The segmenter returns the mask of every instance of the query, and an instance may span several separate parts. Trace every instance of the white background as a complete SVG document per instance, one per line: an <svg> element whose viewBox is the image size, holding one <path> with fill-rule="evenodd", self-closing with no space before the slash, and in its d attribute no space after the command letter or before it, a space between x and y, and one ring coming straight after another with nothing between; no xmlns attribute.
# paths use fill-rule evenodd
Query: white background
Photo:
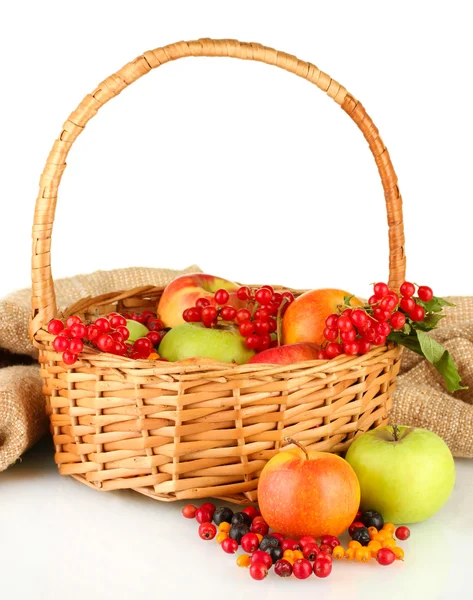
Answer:
<svg viewBox="0 0 473 600"><path fill-rule="evenodd" d="M140 79L102 109L73 146L60 190L53 240L53 275L59 277L97 270L136 265L181 268L197 262L205 271L240 281L283 284L303 288L338 286L358 294L367 294L369 282L387 279L387 227L382 189L373 159L361 132L339 106L309 82L268 65L232 59L190 58L169 63ZM39 178L49 151L68 115L98 83L144 51L180 40L211 37L258 41L312 62L339 81L367 107L390 152L404 199L408 279L432 286L437 294L473 294L467 261L471 255L471 138L473 131L471 61L473 43L467 2L326 2L276 1L132 2L84 0L78 3L46 1L2 3L0 11L0 52L2 67L0 158L3 213L0 243L3 271L0 281L0 295L29 284L32 217Z"/></svg>
<svg viewBox="0 0 473 600"><path fill-rule="evenodd" d="M301 288L335 286L366 296L370 281L387 279L387 230L383 195L375 165L362 134L340 108L310 83L268 65L225 59L180 60L151 72L102 109L73 146L60 190L53 244L53 272L56 277L132 265L181 268L195 262L208 272L241 281L284 284ZM68 114L99 82L144 51L180 40L210 37L257 41L311 61L346 86L366 106L390 151L404 199L408 279L431 285L437 294L473 294L471 268L472 77L473 40L467 2L259 1L253 0L184 2L83 0L79 2L1 2L0 13L1 94L0 187L2 207L0 296L29 284L31 227L38 180L48 153ZM458 479L453 498L434 519L413 528L409 560L391 570L346 565L326 582L271 581L254 583L213 547L203 545L173 505L159 505L132 493L99 494L56 474L50 448L0 475L2 591L6 598L119 599L182 596L210 598L314 596L317 590L331 598L392 598L449 600L471 588L466 572L471 543L471 461L457 461Z"/></svg>

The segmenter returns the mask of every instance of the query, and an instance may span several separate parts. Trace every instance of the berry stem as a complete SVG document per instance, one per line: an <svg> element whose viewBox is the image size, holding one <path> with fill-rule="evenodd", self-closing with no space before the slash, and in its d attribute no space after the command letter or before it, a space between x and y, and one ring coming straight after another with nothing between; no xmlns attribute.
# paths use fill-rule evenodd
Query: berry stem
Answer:
<svg viewBox="0 0 473 600"><path fill-rule="evenodd" d="M285 437L285 441L289 443L291 443L295 445L304 452L305 455L307 460L309 460L309 455L307 450L301 443L294 439L290 437Z"/></svg>
<svg viewBox="0 0 473 600"><path fill-rule="evenodd" d="M282 312L283 308L289 301L285 296L278 308L277 317L276 315L277 329L276 331L277 335L277 347L281 346L281 336L282 316Z"/></svg>

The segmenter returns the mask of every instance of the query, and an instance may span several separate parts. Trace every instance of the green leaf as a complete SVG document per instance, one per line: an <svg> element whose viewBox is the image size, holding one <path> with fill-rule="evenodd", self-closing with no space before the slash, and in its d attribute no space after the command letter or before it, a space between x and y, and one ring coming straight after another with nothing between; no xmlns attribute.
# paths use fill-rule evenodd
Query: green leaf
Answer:
<svg viewBox="0 0 473 600"><path fill-rule="evenodd" d="M445 351L444 347L439 343L428 335L422 331L417 331L417 336L419 341L420 347L424 355L428 361L435 365L435 363L439 361Z"/></svg>
<svg viewBox="0 0 473 600"><path fill-rule="evenodd" d="M434 296L429 302L425 302L416 297L416 303L424 307L427 312L441 312L444 306L454 307L455 305L447 301L442 298Z"/></svg>
<svg viewBox="0 0 473 600"><path fill-rule="evenodd" d="M354 295L350 295L348 296L344 296L344 305L349 306L351 301L353 297L354 299Z"/></svg>
<svg viewBox="0 0 473 600"><path fill-rule="evenodd" d="M422 321L413 323L413 326L416 330L429 331L436 328L440 320L446 316L441 314L436 313L432 313L427 315L427 317Z"/></svg>
<svg viewBox="0 0 473 600"><path fill-rule="evenodd" d="M418 339L416 335L407 335L401 332L395 332L390 333L387 339L396 343L404 346L422 356L424 356Z"/></svg>
<svg viewBox="0 0 473 600"><path fill-rule="evenodd" d="M433 364L436 369L444 378L447 389L451 392L467 388L460 385L461 378L459 374L456 366L450 354L442 345L422 331L416 331L421 349L426 359Z"/></svg>
<svg viewBox="0 0 473 600"><path fill-rule="evenodd" d="M449 352L445 351L440 360L435 365L435 367L439 373L443 375L448 390L452 393L458 390L467 389L467 386L460 385L461 379L456 366Z"/></svg>

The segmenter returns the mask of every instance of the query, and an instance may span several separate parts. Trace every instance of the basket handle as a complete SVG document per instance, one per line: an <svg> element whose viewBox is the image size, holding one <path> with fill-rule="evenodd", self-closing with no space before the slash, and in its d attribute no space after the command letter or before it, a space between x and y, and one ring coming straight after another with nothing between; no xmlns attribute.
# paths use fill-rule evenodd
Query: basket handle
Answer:
<svg viewBox="0 0 473 600"><path fill-rule="evenodd" d="M314 84L340 105L359 127L368 143L377 165L384 190L389 228L389 286L398 289L405 276L404 234L401 197L397 184L397 179L390 158L377 129L361 104L342 86L312 64L300 60L293 56L256 43L244 43L234 40L221 40L201 39L195 41L174 43L145 53L123 67L118 72L104 80L92 93L87 95L66 121L58 138L53 145L40 180L38 197L36 202L32 235L32 319L30 325L31 337L53 318L57 311L54 284L52 276L50 254L52 229L54 220L58 189L66 164L66 158L73 143L89 121L104 104L116 96L130 84L153 69L173 60L191 56L216 56L258 61L279 67L306 79Z"/></svg>

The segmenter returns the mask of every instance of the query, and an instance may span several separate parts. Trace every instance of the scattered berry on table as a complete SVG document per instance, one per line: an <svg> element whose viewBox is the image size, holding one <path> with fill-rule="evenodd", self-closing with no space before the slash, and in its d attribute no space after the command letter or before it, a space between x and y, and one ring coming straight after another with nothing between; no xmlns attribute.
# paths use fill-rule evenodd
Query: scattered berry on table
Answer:
<svg viewBox="0 0 473 600"><path fill-rule="evenodd" d="M382 543L382 547L385 548L392 548L396 547L396 540L390 537L390 538L385 539Z"/></svg>
<svg viewBox="0 0 473 600"><path fill-rule="evenodd" d="M366 527L362 527L360 528L356 528L353 533L352 535L352 539L358 541L363 546L367 546L371 539L370 534L370 533Z"/></svg>
<svg viewBox="0 0 473 600"><path fill-rule="evenodd" d="M395 561L396 557L396 556L392 550L388 548L381 548L377 553L377 562L381 565L386 566L391 564Z"/></svg>
<svg viewBox="0 0 473 600"><path fill-rule="evenodd" d="M244 524L248 526L248 527L252 524L252 520L248 514L243 512L236 512L238 513L234 513L231 519L231 524L233 525Z"/></svg>
<svg viewBox="0 0 473 600"><path fill-rule="evenodd" d="M226 553L233 554L237 552L239 546L237 541L227 536L221 543L222 548Z"/></svg>
<svg viewBox="0 0 473 600"><path fill-rule="evenodd" d="M252 555L251 560L252 563L260 563L264 564L267 568L268 569L272 566L273 562L271 557L269 553L260 550L256 550Z"/></svg>
<svg viewBox="0 0 473 600"><path fill-rule="evenodd" d="M269 534L264 536L260 544L260 550L267 551L272 548L280 547L280 543L278 539Z"/></svg>
<svg viewBox="0 0 473 600"><path fill-rule="evenodd" d="M268 568L265 564L257 562L253 563L252 561L249 568L251 577L256 580L261 580L265 578L267 576L268 572Z"/></svg>
<svg viewBox="0 0 473 600"><path fill-rule="evenodd" d="M228 538L228 533L226 532L221 531L217 534L216 539L217 543L221 544L224 540Z"/></svg>
<svg viewBox="0 0 473 600"><path fill-rule="evenodd" d="M251 563L251 557L247 554L243 554L238 556L236 562L237 566L242 567L249 567Z"/></svg>
<svg viewBox="0 0 473 600"><path fill-rule="evenodd" d="M332 547L332 549L340 545L340 541L336 536L330 535L326 535L321 538L321 544L326 544Z"/></svg>
<svg viewBox="0 0 473 600"><path fill-rule="evenodd" d="M404 526L400 526L395 530L395 534L398 539L403 540L407 540L410 536L410 531L408 527Z"/></svg>
<svg viewBox="0 0 473 600"><path fill-rule="evenodd" d="M338 560L345 558L345 549L340 545L338 546L336 546L333 550L332 557Z"/></svg>
<svg viewBox="0 0 473 600"><path fill-rule="evenodd" d="M361 528L365 527L364 523L360 521L355 521L350 525L348 530L350 537L352 537L354 532L357 528Z"/></svg>
<svg viewBox="0 0 473 600"><path fill-rule="evenodd" d="M182 510L182 515L186 518L191 519L195 518L195 515L197 508L195 505L189 504L185 506L184 506Z"/></svg>
<svg viewBox="0 0 473 600"><path fill-rule="evenodd" d="M263 520L259 520L258 521L259 517L256 517L253 521L251 525L251 530L253 533L260 534L263 536L267 534L269 531L269 527L265 521Z"/></svg>
<svg viewBox="0 0 473 600"><path fill-rule="evenodd" d="M244 508L242 512L247 514L250 518L252 520L256 517L261 515L258 509L253 506L249 506L245 508Z"/></svg>
<svg viewBox="0 0 473 600"><path fill-rule="evenodd" d="M345 551L345 557L347 560L352 561L355 559L356 548L350 547Z"/></svg>
<svg viewBox="0 0 473 600"><path fill-rule="evenodd" d="M375 540L371 540L367 547L370 551L372 556L375 557L377 556L377 552L382 548L382 546L381 542Z"/></svg>
<svg viewBox="0 0 473 600"><path fill-rule="evenodd" d="M316 559L318 554L319 554L320 550L319 546L315 543L306 543L303 547L303 552L304 558L309 559L307 560L313 561Z"/></svg>
<svg viewBox="0 0 473 600"><path fill-rule="evenodd" d="M360 562L368 562L371 558L371 552L365 547L360 547L362 548L357 548L355 551L355 559Z"/></svg>
<svg viewBox="0 0 473 600"><path fill-rule="evenodd" d="M392 550L395 555L397 560L404 560L404 552L403 548L397 546L393 548L392 549Z"/></svg>
<svg viewBox="0 0 473 600"><path fill-rule="evenodd" d="M281 546L283 550L283 551L288 550L299 550L302 548L301 547L298 541L297 541L293 539L287 538L282 541Z"/></svg>
<svg viewBox="0 0 473 600"><path fill-rule="evenodd" d="M272 559L273 564L277 562L279 560L283 558L283 552L280 546L276 547L274 547L269 549L268 551Z"/></svg>
<svg viewBox="0 0 473 600"><path fill-rule="evenodd" d="M362 546L362 545L359 541L355 540L351 540L348 545L348 548L355 548L353 549L361 548Z"/></svg>
<svg viewBox="0 0 473 600"><path fill-rule="evenodd" d="M212 519L215 512L216 508L215 504L211 502L207 502L207 503L202 504L200 508L204 508L208 510L211 513Z"/></svg>
<svg viewBox="0 0 473 600"><path fill-rule="evenodd" d="M382 515L378 512L373 510L369 510L362 513L360 520L361 524L367 527L376 527L380 531L384 525L384 521Z"/></svg>
<svg viewBox="0 0 473 600"><path fill-rule="evenodd" d="M369 535L370 533L370 538L373 539L375 535L379 534L378 533L378 531L376 527L368 527Z"/></svg>
<svg viewBox="0 0 473 600"><path fill-rule="evenodd" d="M278 532L271 532L271 537L278 539L280 546L282 543L282 542L285 538L286 537L282 534ZM299 542L301 545L302 547L302 537L301 540ZM314 539L315 541L315 538Z"/></svg>
<svg viewBox="0 0 473 600"><path fill-rule="evenodd" d="M233 516L233 512L230 508L226 507L220 507L215 510L213 517L213 520L216 525L220 525L223 522L231 523L231 520Z"/></svg>
<svg viewBox="0 0 473 600"><path fill-rule="evenodd" d="M229 537L235 539L239 545L244 536L250 532L250 527L246 524L242 523L232 524L229 533Z"/></svg>
<svg viewBox="0 0 473 600"><path fill-rule="evenodd" d="M312 575L313 569L311 562L308 560L303 558L295 561L293 567L293 573L296 578L301 579L306 579Z"/></svg>
<svg viewBox="0 0 473 600"><path fill-rule="evenodd" d="M284 559L279 559L274 566L274 570L276 574L280 577L290 577L292 574L293 568L290 562Z"/></svg>
<svg viewBox="0 0 473 600"><path fill-rule="evenodd" d="M218 526L219 531L229 533L231 526L231 524L225 521L222 521Z"/></svg>
<svg viewBox="0 0 473 600"><path fill-rule="evenodd" d="M324 552L331 555L333 550L332 546L331 546L327 544L321 544L320 547L320 551Z"/></svg>
<svg viewBox="0 0 473 600"><path fill-rule="evenodd" d="M332 561L322 558L318 557L315 561L313 567L313 571L316 576L320 578L324 578L330 575L332 568Z"/></svg>
<svg viewBox="0 0 473 600"><path fill-rule="evenodd" d="M256 534L249 532L248 531L241 539L240 543L243 550L251 554L255 551L260 547L260 543Z"/></svg>
<svg viewBox="0 0 473 600"><path fill-rule="evenodd" d="M216 526L213 523L209 522L203 522L199 527L199 528L198 532L200 537L205 540L210 540L212 539L216 536L217 530Z"/></svg>
<svg viewBox="0 0 473 600"><path fill-rule="evenodd" d="M212 521L211 513L208 509L200 507L195 512L195 517L198 523L202 524L203 523Z"/></svg>

